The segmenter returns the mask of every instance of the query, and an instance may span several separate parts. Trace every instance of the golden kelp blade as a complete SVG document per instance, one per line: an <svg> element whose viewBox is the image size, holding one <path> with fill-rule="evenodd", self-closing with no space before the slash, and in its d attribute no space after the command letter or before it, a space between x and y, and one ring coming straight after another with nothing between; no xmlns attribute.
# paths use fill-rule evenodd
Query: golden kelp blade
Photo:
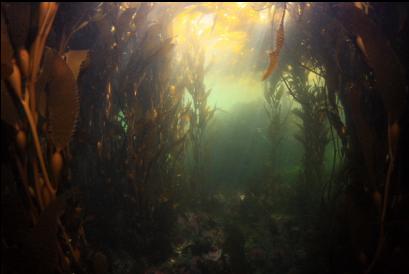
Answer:
<svg viewBox="0 0 409 274"><path fill-rule="evenodd" d="M356 38L356 42L358 47L361 51L365 57L367 61L368 59L367 51L362 38L359 34Z"/></svg>
<svg viewBox="0 0 409 274"><path fill-rule="evenodd" d="M369 9L370 7L368 2L354 2L354 6L358 9L362 10L367 16L369 12Z"/></svg>
<svg viewBox="0 0 409 274"><path fill-rule="evenodd" d="M264 73L262 78L263 82L266 79L274 72L278 65L279 58L280 52L284 44L284 20L286 8L284 7L283 13L279 27L276 34L276 48L274 51L269 54L270 59L268 68L267 69Z"/></svg>
<svg viewBox="0 0 409 274"><path fill-rule="evenodd" d="M272 51L269 55L270 59L269 65L267 69L264 73L262 79L264 81L266 79L274 72L278 65L279 55L279 51L277 50L273 52Z"/></svg>

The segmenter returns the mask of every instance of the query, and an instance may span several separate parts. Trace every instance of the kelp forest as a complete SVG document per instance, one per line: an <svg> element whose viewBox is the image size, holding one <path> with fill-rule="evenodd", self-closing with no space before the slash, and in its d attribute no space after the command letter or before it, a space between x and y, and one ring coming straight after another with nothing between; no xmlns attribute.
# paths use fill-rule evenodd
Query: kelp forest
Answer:
<svg viewBox="0 0 409 274"><path fill-rule="evenodd" d="M1 2L1 237L2 247L1 274L252 274L400 274L409 273L409 6L404 3L358 2L156 2Z"/></svg>

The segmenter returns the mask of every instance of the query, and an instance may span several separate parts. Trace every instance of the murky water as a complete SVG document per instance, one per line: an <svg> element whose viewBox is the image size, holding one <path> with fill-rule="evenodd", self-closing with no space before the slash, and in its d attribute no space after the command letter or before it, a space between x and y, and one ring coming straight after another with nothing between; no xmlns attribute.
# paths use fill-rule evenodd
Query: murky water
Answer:
<svg viewBox="0 0 409 274"><path fill-rule="evenodd" d="M194 2L15 3L3 2L1 6L1 49L2 71L1 79L2 157L2 252L5 258L1 273L119 273L186 273L271 273L284 274L329 273L346 274L357 273L407 273L408 235L408 128L408 6L402 3L342 2L331 3L297 2Z"/></svg>

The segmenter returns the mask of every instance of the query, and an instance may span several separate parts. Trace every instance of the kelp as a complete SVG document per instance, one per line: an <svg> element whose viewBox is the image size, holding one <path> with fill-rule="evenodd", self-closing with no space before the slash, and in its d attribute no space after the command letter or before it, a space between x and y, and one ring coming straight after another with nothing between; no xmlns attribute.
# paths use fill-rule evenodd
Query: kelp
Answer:
<svg viewBox="0 0 409 274"><path fill-rule="evenodd" d="M320 185L323 179L323 174L324 154L326 146L329 141L328 132L326 125L325 100L326 100L324 89L319 86L309 86L305 80L305 75L302 75L303 72L295 69L291 76L283 79L287 87L290 91L290 95L300 104L301 108L293 110L293 113L301 120L300 131L295 137L302 143L304 148L303 169L305 182L311 185L312 188ZM297 73L301 73L301 75L297 75Z"/></svg>
<svg viewBox="0 0 409 274"><path fill-rule="evenodd" d="M18 50L21 48L26 48L30 45L29 38L30 31L33 31L30 29L37 26L32 24L31 17L37 15L31 11L33 4L29 3L23 3L18 6L10 4L2 3L2 11L4 5L4 15L6 19L9 30L13 35L11 37L11 43L16 50Z"/></svg>
<svg viewBox="0 0 409 274"><path fill-rule="evenodd" d="M75 126L79 111L79 96L74 76L71 70L58 54L57 52L50 48L46 48L44 56L43 73L40 77L38 84L37 96L43 98L37 101L42 103L40 113L43 114L49 114L49 127L52 140L57 150L61 150L66 147L74 133ZM47 104L43 104L45 100ZM47 109L42 109L46 107L47 105Z"/></svg>
<svg viewBox="0 0 409 274"><path fill-rule="evenodd" d="M76 37L74 36L79 36L84 29L88 26L91 21L95 20L96 7L100 4L96 2L90 2L86 3L82 3L81 5L73 5L70 3L60 3L60 12L57 13L55 20L55 24L53 30L50 35L52 41L52 45L60 55L64 54L67 50L72 49L79 49L71 43Z"/></svg>
<svg viewBox="0 0 409 274"><path fill-rule="evenodd" d="M85 200L98 214L94 221L87 224L88 229L100 231L94 239L106 243L108 238L112 243L121 244L127 252L134 253L152 249L148 244L155 244L155 237L168 237L169 231L161 233L152 231L151 227L162 221L156 217L157 212L170 205L181 179L177 174L184 172L181 163L187 139L186 128L181 122L180 112L184 110L183 95L183 85L170 69L174 45L173 40L167 32L167 26L160 20L149 24L147 18L152 7L150 3L143 3L135 7L129 8L122 4L103 3L99 8L101 19L90 23L90 27L96 26L98 35L96 42L90 49L86 64L81 69L78 79L82 109L78 129L80 134L88 137L73 143L75 157L83 158L85 164L76 164L73 168L77 182L89 190L87 193L112 193L101 197L97 204L94 196L87 194ZM102 226L103 218L118 222L118 231L114 234L109 226ZM112 204L121 207L116 210L100 210L104 207L110 208ZM166 252L160 247L154 253ZM118 221L118 215L128 216ZM119 197L113 203L112 197ZM147 240L142 242L141 235ZM151 238L152 233L156 236Z"/></svg>
<svg viewBox="0 0 409 274"><path fill-rule="evenodd" d="M3 15L3 4L1 7L1 38L2 36L1 43L1 75L2 79L6 79L12 72L11 60L12 60L14 52L11 44L5 20L5 18Z"/></svg>
<svg viewBox="0 0 409 274"><path fill-rule="evenodd" d="M25 202L23 208L31 218L31 226L19 240L22 248L17 251L10 249L10 261L15 260L14 256L23 258L27 264L15 266L16 273L53 273L68 260L62 249L74 250L64 227L59 219L65 207L62 201L67 193L61 194L60 173L64 166L62 153L66 154L66 148L72 136L75 122L78 111L78 96L75 80L71 71L62 58L51 49L45 47L46 41L59 6L54 3L29 4L17 5L10 3L2 3L2 70L2 95L2 120L10 125L15 135L15 141L8 144L18 152L13 159L14 181L20 185L18 189L22 192ZM45 130L48 124L51 132ZM7 72L8 68L12 68L11 73ZM3 18L3 11L5 14L6 22ZM56 237L61 233L63 237Z"/></svg>
<svg viewBox="0 0 409 274"><path fill-rule="evenodd" d="M262 79L263 81L267 79L276 69L278 65L279 61L280 53L284 45L284 21L286 10L286 4L284 4L283 12L279 27L278 28L276 34L276 43L274 51L270 52L269 55L269 64L266 70L263 75Z"/></svg>
<svg viewBox="0 0 409 274"><path fill-rule="evenodd" d="M400 61L390 43L381 30L369 17L364 14L362 9L357 8L350 5L346 4L340 6L335 12L337 17L342 20L343 24L350 34L355 35L358 47L364 56L367 63L373 71L376 80L375 84L376 90L381 98L386 111L388 124L387 129L388 150L389 162L385 180L382 207L382 211L380 214L380 237L375 255L367 269L367 273L371 272L381 253L384 241L386 212L389 206L390 189L394 172L399 139L400 133L400 121L405 109L407 105L407 91L405 91L405 75ZM371 159L367 159L367 164L370 164Z"/></svg>
<svg viewBox="0 0 409 274"><path fill-rule="evenodd" d="M207 177L207 134L217 109L209 106L209 97L213 91L204 85L206 74L212 67L206 65L205 54L194 34L185 44L175 46L169 23L184 6L208 15L214 11L212 4L194 5L188 3L173 9L170 4L140 3L60 3L22 4L2 3L1 36L1 110L2 128L7 128L5 146L8 154L2 164L2 208L5 214L2 235L6 272L27 273L106 273L117 268L124 258L142 258L128 272L142 272L166 261L166 268L177 272L186 266L210 272L248 271L271 272L312 272L308 262L321 263L328 272L400 272L407 248L401 244L406 235L402 212L407 212L406 159L407 114L406 52L407 8L403 5L390 5L357 3L293 3L277 5L274 11L282 17L270 36L275 36L275 47L269 55L268 66L262 75L265 85L264 94L268 135L272 145L271 158L277 162L285 159L273 155L285 135L286 122L296 120L294 138L304 150L295 184L281 184L278 166L265 163L265 173L248 183L250 190L241 193L234 189L234 198L222 196L212 197ZM195 205L211 207L210 200L218 217L202 227L192 219L199 238L190 237L172 238L176 215ZM273 216L275 204L281 205L283 199L294 205L295 224ZM205 246L216 230L226 233L225 245ZM79 185L83 191L81 201L65 196L72 185ZM283 102L287 93L299 106L285 115ZM324 151L333 149L331 171L324 167ZM234 224L225 228L217 227L219 216ZM209 30L215 33L222 17L215 16ZM271 12L271 4L260 3L254 8ZM195 166L189 173L186 163L191 159ZM80 49L82 57L70 59ZM378 248L374 251L374 240L379 236ZM338 136L342 143L342 152L338 147ZM94 216L85 219L89 211Z"/></svg>
<svg viewBox="0 0 409 274"><path fill-rule="evenodd" d="M376 26L374 22L359 9L355 8L353 5L346 4L338 6L335 12L338 18L341 19L344 26L351 34L356 36L359 47L364 55L366 55L368 64L374 71L376 79L377 90L382 98L386 109L390 117L391 123L398 121L404 109L406 103L405 94L404 72L400 61L389 42L380 29Z"/></svg>
<svg viewBox="0 0 409 274"><path fill-rule="evenodd" d="M283 106L282 101L284 93L286 88L283 82L280 82L280 77L274 77L277 79L271 78L265 82L264 91L264 96L266 103L264 107L269 120L268 130L269 138L272 147L271 152L271 157L272 169L274 169L273 173L275 173L277 164L279 158L277 154L277 151L284 137L285 131L284 133L285 125L288 121L290 111L283 113Z"/></svg>
<svg viewBox="0 0 409 274"><path fill-rule="evenodd" d="M211 109L208 105L207 100L211 92L210 88L207 90L204 83L205 69L204 59L205 55L204 51L199 47L197 39L192 32L191 44L184 54L184 58L183 61L186 67L186 72L183 82L187 92L190 96L191 102L191 108L189 112L189 139L191 144L193 163L191 178L191 190L194 195L199 195L206 196L203 190L204 188L204 164L205 158L204 154L205 148L205 134L208 124L213 117L216 110L216 108Z"/></svg>

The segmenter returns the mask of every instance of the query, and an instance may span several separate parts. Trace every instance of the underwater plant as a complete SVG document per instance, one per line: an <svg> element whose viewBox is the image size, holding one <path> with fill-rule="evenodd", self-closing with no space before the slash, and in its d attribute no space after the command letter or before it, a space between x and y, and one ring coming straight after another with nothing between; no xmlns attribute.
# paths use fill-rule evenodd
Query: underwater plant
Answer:
<svg viewBox="0 0 409 274"><path fill-rule="evenodd" d="M267 81L265 83L264 92L265 102L265 109L268 116L269 121L268 130L269 136L269 140L272 146L271 151L271 164L272 168L276 167L279 160L278 149L283 139L285 134L284 129L289 117L290 111L283 113L283 105L282 101L284 92L286 88L283 82L280 82L278 77L272 77Z"/></svg>
<svg viewBox="0 0 409 274"><path fill-rule="evenodd" d="M205 55L204 50L200 48L200 46L194 33L192 31L190 43L182 56L185 68L184 83L186 91L189 95L190 102L189 121L189 133L193 162L191 178L191 190L194 195L205 195L204 189L205 177L204 165L206 144L205 143L206 129L209 122L213 117L216 110L215 108L211 109L206 101L211 92L210 88L207 90L204 83L204 77L206 72L205 65Z"/></svg>
<svg viewBox="0 0 409 274"><path fill-rule="evenodd" d="M80 250L85 240L79 214L70 217L66 214L76 205L71 203L74 192L65 185L69 171L66 167L70 157L69 143L73 135L79 111L79 98L76 81L72 71L61 55L65 50L65 46L60 48L60 52L47 46L47 40L53 28L54 21L61 16L58 3L25 4L1 3L2 55L1 95L2 109L1 118L15 134L15 138L8 149L14 153L13 162L8 164L14 173L7 176L3 186L7 193L1 196L11 202L6 209L6 215L18 208L25 213L26 219L15 219L17 234L4 234L9 258L5 268L9 270L37 273L53 273L57 269L78 268L80 261ZM72 33L76 32L75 27L67 23L64 28ZM19 255L26 261L25 265L17 264ZM76 218L77 225L71 227L67 224L71 221ZM16 249L16 245L20 245L22 249ZM15 199L14 203L9 199Z"/></svg>
<svg viewBox="0 0 409 274"><path fill-rule="evenodd" d="M127 251L138 252L145 249L143 245L151 244L157 234L145 244L138 233L147 234L151 233L149 226L162 222L156 216L162 208L171 205L178 177L181 172L180 160L187 134L181 123L183 114L186 110L182 101L183 90L172 75L169 69L173 44L166 28L166 21L148 24L146 20L152 7L149 3L128 7L123 4L103 3L99 9L101 19L95 23L99 29L99 35L96 43L92 45L86 64L81 70L79 78L81 93L88 94L81 117L80 130L88 133L87 143L77 142L77 156L89 159L86 164L77 166L78 181L91 192L113 192L113 196L107 195L102 201L94 202L91 195L85 199L90 207L113 222L117 221L121 224L118 230L106 226L106 233L100 237L109 237L114 244L122 245L122 237L131 239L126 245ZM99 203L110 204L114 196L118 199L118 208L100 212ZM99 218L90 227L95 230L103 219ZM90 150L88 142L95 144ZM119 216L128 216L124 219L118 220ZM136 251L134 246L141 246ZM101 59L101 54L107 58Z"/></svg>
<svg viewBox="0 0 409 274"><path fill-rule="evenodd" d="M290 94L300 105L300 109L294 109L293 112L302 122L298 125L301 131L294 137L303 145L304 151L302 162L303 175L301 180L304 186L300 190L307 198L308 204L319 204L314 201L312 195L318 192L324 180L324 155L326 147L329 141L328 134L328 129L326 125L326 118L325 105L326 97L324 88L317 83L310 87L306 78L307 73L295 68L291 71L291 75L283 78L284 83L286 84Z"/></svg>
<svg viewBox="0 0 409 274"><path fill-rule="evenodd" d="M191 2L180 3L160 2L19 3L1 2L1 102L2 150L1 156L2 256L1 273L119 273L368 273L408 273L409 122L408 85L409 10L407 4L364 2L301 3Z"/></svg>
<svg viewBox="0 0 409 274"><path fill-rule="evenodd" d="M276 33L275 42L275 47L274 51L270 52L269 55L269 64L266 70L263 75L262 80L265 80L277 69L279 61L281 51L284 45L284 22L286 11L286 3L284 3L281 20L280 21L279 26Z"/></svg>

